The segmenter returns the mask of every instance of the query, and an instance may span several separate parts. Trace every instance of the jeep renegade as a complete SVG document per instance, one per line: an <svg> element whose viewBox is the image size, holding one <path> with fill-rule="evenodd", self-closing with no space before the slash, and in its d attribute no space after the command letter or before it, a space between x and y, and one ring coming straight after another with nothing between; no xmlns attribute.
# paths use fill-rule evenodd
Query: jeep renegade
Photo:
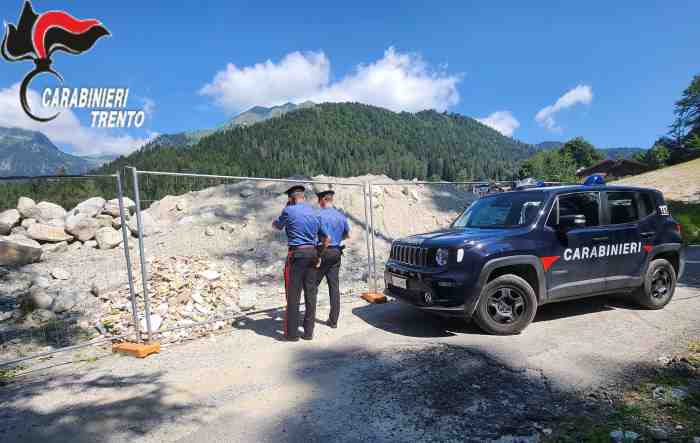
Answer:
<svg viewBox="0 0 700 443"><path fill-rule="evenodd" d="M487 333L503 335L518 333L531 323L539 306L549 303L612 293L627 294L645 308L660 309L670 302L684 267L684 253L680 226L671 216L661 193L655 190L623 186L607 186L600 179L584 185L532 188L488 195L473 202L447 229L408 237L393 242L384 275L387 295L409 303L425 311L445 316L472 318Z"/></svg>

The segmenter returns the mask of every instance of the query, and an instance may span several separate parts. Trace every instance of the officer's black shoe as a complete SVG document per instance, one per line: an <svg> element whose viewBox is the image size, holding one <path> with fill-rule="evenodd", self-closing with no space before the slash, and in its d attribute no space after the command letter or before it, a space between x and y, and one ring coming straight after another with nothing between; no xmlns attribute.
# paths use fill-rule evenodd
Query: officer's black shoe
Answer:
<svg viewBox="0 0 700 443"><path fill-rule="evenodd" d="M337 323L334 323L329 320L329 321L326 322L327 326L328 326L333 329L337 329L338 327Z"/></svg>
<svg viewBox="0 0 700 443"><path fill-rule="evenodd" d="M286 337L285 336L284 341L293 342L297 342L299 341L299 337L298 336L296 337Z"/></svg>
<svg viewBox="0 0 700 443"><path fill-rule="evenodd" d="M305 334L301 336L302 339L310 341L311 340L313 340L313 334Z"/></svg>

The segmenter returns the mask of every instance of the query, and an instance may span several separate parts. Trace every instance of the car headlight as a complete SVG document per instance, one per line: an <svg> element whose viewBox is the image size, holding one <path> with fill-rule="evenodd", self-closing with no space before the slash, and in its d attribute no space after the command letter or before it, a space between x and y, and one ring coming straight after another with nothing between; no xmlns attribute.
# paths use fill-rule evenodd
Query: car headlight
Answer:
<svg viewBox="0 0 700 443"><path fill-rule="evenodd" d="M449 254L449 249L440 248L436 251L435 260L437 265L439 266L443 266L447 265Z"/></svg>

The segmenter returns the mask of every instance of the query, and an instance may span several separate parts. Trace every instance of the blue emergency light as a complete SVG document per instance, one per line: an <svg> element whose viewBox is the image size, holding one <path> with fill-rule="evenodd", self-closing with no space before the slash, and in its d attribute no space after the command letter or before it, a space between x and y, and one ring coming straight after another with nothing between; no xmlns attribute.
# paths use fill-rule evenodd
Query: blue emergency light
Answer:
<svg viewBox="0 0 700 443"><path fill-rule="evenodd" d="M534 179L535 178L527 178L517 183L515 189L518 190L522 190L532 188L545 187L546 185L543 181Z"/></svg>
<svg viewBox="0 0 700 443"><path fill-rule="evenodd" d="M586 178L585 182L584 183L585 186L596 186L605 185L605 181L603 176L599 174L595 174Z"/></svg>

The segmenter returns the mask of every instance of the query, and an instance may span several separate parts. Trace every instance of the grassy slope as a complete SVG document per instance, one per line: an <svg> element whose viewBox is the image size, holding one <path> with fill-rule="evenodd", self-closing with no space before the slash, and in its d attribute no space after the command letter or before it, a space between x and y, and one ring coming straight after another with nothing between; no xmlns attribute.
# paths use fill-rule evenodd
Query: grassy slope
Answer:
<svg viewBox="0 0 700 443"><path fill-rule="evenodd" d="M625 178L615 183L655 188L663 192L669 204L671 212L675 219L679 221L683 227L684 238L691 243L700 243L700 158L688 162L639 175Z"/></svg>
<svg viewBox="0 0 700 443"><path fill-rule="evenodd" d="M615 183L655 188L663 192L666 199L688 203L700 203L700 159L695 160L664 168L639 175L625 178Z"/></svg>

